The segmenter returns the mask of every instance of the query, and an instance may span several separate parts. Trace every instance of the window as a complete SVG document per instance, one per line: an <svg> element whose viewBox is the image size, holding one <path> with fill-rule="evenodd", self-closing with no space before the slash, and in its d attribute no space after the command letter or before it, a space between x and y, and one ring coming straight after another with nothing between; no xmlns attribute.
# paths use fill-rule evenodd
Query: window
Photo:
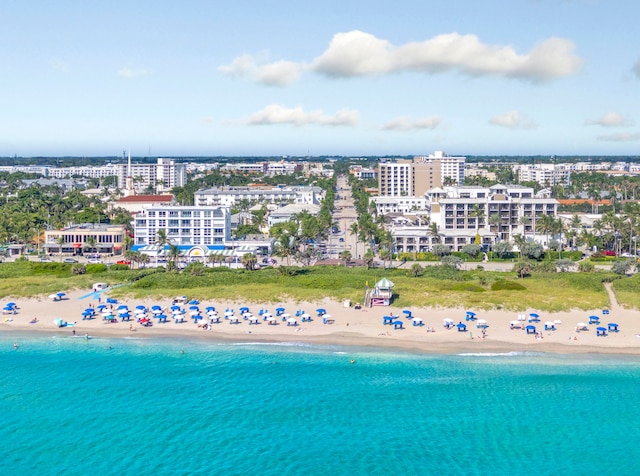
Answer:
<svg viewBox="0 0 640 476"><path fill-rule="evenodd" d="M181 226L183 227L187 227L191 226L191 220L183 220L185 219L181 220Z"/></svg>
<svg viewBox="0 0 640 476"><path fill-rule="evenodd" d="M167 223L166 224L166 220L162 219L160 220L158 220L158 226L161 227L166 227Z"/></svg>
<svg viewBox="0 0 640 476"><path fill-rule="evenodd" d="M194 237L193 240L193 244L196 245L200 245L201 243L201 238L199 237Z"/></svg>
<svg viewBox="0 0 640 476"><path fill-rule="evenodd" d="M179 212L177 211L170 211L169 214L170 217L179 217Z"/></svg>
<svg viewBox="0 0 640 476"><path fill-rule="evenodd" d="M192 212L190 211L183 211L182 213L182 217L185 218L190 218L192 216Z"/></svg>
<svg viewBox="0 0 640 476"><path fill-rule="evenodd" d="M194 228L193 230L193 234L194 236L198 236L201 235L201 229L197 228Z"/></svg>

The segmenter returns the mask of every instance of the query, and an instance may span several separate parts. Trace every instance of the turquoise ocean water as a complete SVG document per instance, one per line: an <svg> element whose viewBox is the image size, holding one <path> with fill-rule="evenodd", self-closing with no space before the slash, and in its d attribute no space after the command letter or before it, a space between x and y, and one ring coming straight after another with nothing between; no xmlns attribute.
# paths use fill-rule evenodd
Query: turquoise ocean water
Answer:
<svg viewBox="0 0 640 476"><path fill-rule="evenodd" d="M0 469L4 475L95 474L173 475L178 474L361 475L428 474L546 475L639 474L640 433L640 358L620 356L523 354L483 355L418 355L379 350L288 344L239 344L167 340L99 339L41 336L11 336L0 337Z"/></svg>

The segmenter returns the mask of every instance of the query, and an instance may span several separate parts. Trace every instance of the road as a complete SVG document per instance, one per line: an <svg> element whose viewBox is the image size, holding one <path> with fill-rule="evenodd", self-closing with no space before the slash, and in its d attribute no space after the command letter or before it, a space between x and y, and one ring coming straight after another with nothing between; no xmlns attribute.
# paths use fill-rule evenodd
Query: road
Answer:
<svg viewBox="0 0 640 476"><path fill-rule="evenodd" d="M331 258L338 258L340 253L345 250L349 250L353 258L357 258L363 254L364 245L361 243L357 244L357 237L350 232L351 225L357 221L357 216L351 189L345 176L341 176L337 177L336 196L334 207L333 221L339 229L339 232L329 236L328 241L327 252Z"/></svg>

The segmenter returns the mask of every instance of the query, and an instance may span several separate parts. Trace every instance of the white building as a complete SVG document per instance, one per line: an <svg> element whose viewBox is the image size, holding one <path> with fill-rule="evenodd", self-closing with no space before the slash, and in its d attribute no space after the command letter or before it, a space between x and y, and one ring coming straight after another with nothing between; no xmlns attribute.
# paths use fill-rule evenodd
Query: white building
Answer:
<svg viewBox="0 0 640 476"><path fill-rule="evenodd" d="M371 203L375 204L377 215L398 214L407 214L428 213L429 209L429 202L425 196L410 196L400 197L379 196L371 198Z"/></svg>
<svg viewBox="0 0 640 476"><path fill-rule="evenodd" d="M476 235L480 235L481 244L489 244L503 240L512 241L515 235L520 234L529 241L536 241L546 245L546 236L536 233L536 222L545 215L557 216L558 202L549 196L548 191L543 191L536 195L533 188L516 185L495 185L489 188L469 186L435 188L427 193L430 211L430 222L436 224L439 232L437 237L430 234L431 226L415 227L398 227L392 230L398 252L424 251L436 243L448 245L455 251L460 251L464 245L475 243Z"/></svg>
<svg viewBox="0 0 640 476"><path fill-rule="evenodd" d="M268 216L267 220L269 228L278 223L290 221L296 215L298 215L303 212L308 212L310 215L317 216L320 210L320 205L312 204L289 204L272 211Z"/></svg>
<svg viewBox="0 0 640 476"><path fill-rule="evenodd" d="M542 163L540 164L519 164L513 166L513 170L517 178L520 182L536 182L544 186L563 185L567 184L571 172L562 164Z"/></svg>
<svg viewBox="0 0 640 476"><path fill-rule="evenodd" d="M287 202L310 205L320 203L324 197L324 190L319 187L311 186L289 187L229 187L225 186L199 190L194 195L194 202L196 206L212 205L232 207L242 200L246 200L250 203L280 203Z"/></svg>
<svg viewBox="0 0 640 476"><path fill-rule="evenodd" d="M164 229L168 240L170 244L177 245L183 250L199 245L203 245L212 249L224 249L226 243L230 241L231 235L230 210L225 207L204 206L200 207L192 206L150 206L135 215L134 226L134 251L147 245L154 245L157 241L158 230Z"/></svg>
<svg viewBox="0 0 640 476"><path fill-rule="evenodd" d="M185 164L177 163L172 159L158 158L156 163L144 164L131 164L131 170L126 163L97 166L53 167L49 168L49 177L64 178L74 176L79 176L102 179L111 176L117 177L118 188L124 189L127 184L127 177L131 175L136 192L141 192L149 187L153 188L158 192L168 191L177 186L184 186L187 179Z"/></svg>

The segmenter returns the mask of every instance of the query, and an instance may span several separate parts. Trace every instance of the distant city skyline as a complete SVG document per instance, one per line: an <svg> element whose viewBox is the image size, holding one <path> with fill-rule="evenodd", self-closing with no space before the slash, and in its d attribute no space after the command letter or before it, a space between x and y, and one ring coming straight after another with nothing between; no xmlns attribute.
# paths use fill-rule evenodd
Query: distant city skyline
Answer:
<svg viewBox="0 0 640 476"><path fill-rule="evenodd" d="M237 156L382 156L425 155L441 149L452 155L498 156L503 155L639 155L640 146L640 51L635 27L640 5L630 0L487 0L478 5L462 0L375 2L329 0L315 4L278 0L263 2L247 0L222 4L203 0L141 2L36 2L15 2L0 18L3 40L0 52L3 86L0 90L0 157L65 156L117 156L126 148L135 157Z"/></svg>

